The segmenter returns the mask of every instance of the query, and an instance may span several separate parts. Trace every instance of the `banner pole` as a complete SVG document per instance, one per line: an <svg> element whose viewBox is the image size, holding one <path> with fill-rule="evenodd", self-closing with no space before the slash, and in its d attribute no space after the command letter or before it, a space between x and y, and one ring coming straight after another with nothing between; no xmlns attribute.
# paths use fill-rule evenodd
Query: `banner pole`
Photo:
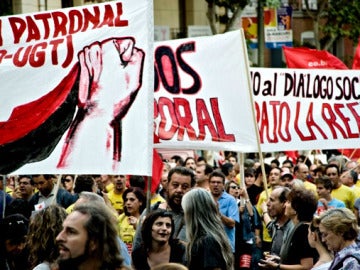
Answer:
<svg viewBox="0 0 360 270"><path fill-rule="evenodd" d="M57 194L60 187L61 180L63 176L62 174L59 174L57 178L57 181L55 186L54 195L51 201L50 205L54 205L57 204Z"/></svg>
<svg viewBox="0 0 360 270"><path fill-rule="evenodd" d="M146 213L150 213L151 201L151 190L152 180L152 176L148 176L147 178L147 182L146 199Z"/></svg>
<svg viewBox="0 0 360 270"><path fill-rule="evenodd" d="M349 157L349 158L351 161L353 157L355 153L355 152L359 149L355 148L354 149Z"/></svg>
<svg viewBox="0 0 360 270"><path fill-rule="evenodd" d="M7 175L2 175L2 180L0 181L3 181L3 190L4 194L3 199L3 207L1 215L2 218L6 217L5 216L6 200L6 181Z"/></svg>
<svg viewBox="0 0 360 270"><path fill-rule="evenodd" d="M258 126L256 122L256 117L255 112L254 101L252 93L251 81L250 77L249 62L248 57L247 46L245 40L243 29L241 27L240 32L240 33L242 41L244 53L246 56L244 60L245 60L247 72L247 81L249 93L249 95L251 103L252 117L256 135L257 147L259 155L259 159L262 173L262 177L266 198L267 200L269 196L268 191L267 181L264 163L263 154L261 148L259 131Z"/></svg>

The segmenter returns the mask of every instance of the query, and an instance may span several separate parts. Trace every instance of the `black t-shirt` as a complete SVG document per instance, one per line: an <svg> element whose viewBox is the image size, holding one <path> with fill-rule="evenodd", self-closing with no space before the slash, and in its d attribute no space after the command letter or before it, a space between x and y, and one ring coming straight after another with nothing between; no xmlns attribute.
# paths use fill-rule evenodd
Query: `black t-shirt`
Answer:
<svg viewBox="0 0 360 270"><path fill-rule="evenodd" d="M189 266L189 270L204 270L209 269L218 268L226 270L226 264L221 252L222 248L215 240L214 238L209 235L205 235L197 240L194 244L192 248L191 255L191 261Z"/></svg>
<svg viewBox="0 0 360 270"><path fill-rule="evenodd" d="M308 224L302 223L292 229L295 230L287 236L290 238L286 241L285 246L287 243L287 249L283 248L281 252L281 263L286 264L292 265L296 264L300 264L301 259L306 258L312 258L316 259L317 255L316 249L310 247L307 236L308 234Z"/></svg>
<svg viewBox="0 0 360 270"><path fill-rule="evenodd" d="M150 270L150 266L148 264L147 257L147 253L145 249L141 246L133 250L131 256L132 254L132 262L135 270ZM177 263L181 264L185 264L185 247L181 242L176 239L175 239L170 243L171 249L170 254L170 258L169 262Z"/></svg>
<svg viewBox="0 0 360 270"><path fill-rule="evenodd" d="M254 184L247 189L247 190L249 197L250 200L253 205L256 205L258 201L259 195L264 189L262 188L264 187L260 187Z"/></svg>

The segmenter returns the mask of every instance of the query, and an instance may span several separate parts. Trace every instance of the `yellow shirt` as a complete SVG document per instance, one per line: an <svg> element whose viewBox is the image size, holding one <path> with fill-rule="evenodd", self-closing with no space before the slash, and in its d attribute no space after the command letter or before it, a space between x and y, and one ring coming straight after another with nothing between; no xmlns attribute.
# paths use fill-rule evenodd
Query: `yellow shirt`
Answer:
<svg viewBox="0 0 360 270"><path fill-rule="evenodd" d="M158 194L154 194L151 198L150 205L152 205L158 202L162 203L166 201L161 195L157 193Z"/></svg>
<svg viewBox="0 0 360 270"><path fill-rule="evenodd" d="M106 193L108 193L114 189L114 185L115 184L111 183L107 185L106 184L105 189Z"/></svg>
<svg viewBox="0 0 360 270"><path fill-rule="evenodd" d="M118 232L119 236L126 245L127 245L129 253L131 254L133 241L135 234L136 230L134 228L128 221L128 217L124 213L120 215L118 219Z"/></svg>
<svg viewBox="0 0 360 270"><path fill-rule="evenodd" d="M339 188L335 189L332 190L331 195L332 197L342 201L345 203L346 207L350 209L351 210L353 209L355 200L355 194L353 190L349 187L342 184Z"/></svg>
<svg viewBox="0 0 360 270"><path fill-rule="evenodd" d="M358 198L360 198L360 187L356 186L353 186L352 188L355 194L355 200Z"/></svg>
<svg viewBox="0 0 360 270"><path fill-rule="evenodd" d="M317 197L318 197L317 190L317 189L316 185L308 181L306 181L305 180L304 185L307 190L311 190L316 196Z"/></svg>
<svg viewBox="0 0 360 270"><path fill-rule="evenodd" d="M75 205L75 203L72 204L68 207L66 209L66 213L69 214L72 212Z"/></svg>
<svg viewBox="0 0 360 270"><path fill-rule="evenodd" d="M265 190L261 192L259 196L258 202L256 206L258 212L261 217L263 213L262 211L261 206L262 203L267 201L266 193ZM263 226L263 241L267 242L271 242L272 240L272 239L268 231L264 222L262 222ZM269 197L272 191L272 188L268 188L268 195Z"/></svg>
<svg viewBox="0 0 360 270"><path fill-rule="evenodd" d="M114 190L111 190L108 194L108 198L110 201L115 210L120 214L123 213L123 206L124 202L123 201L122 194L118 194L114 193Z"/></svg>
<svg viewBox="0 0 360 270"><path fill-rule="evenodd" d="M355 186L359 188L360 188L360 179L356 182Z"/></svg>

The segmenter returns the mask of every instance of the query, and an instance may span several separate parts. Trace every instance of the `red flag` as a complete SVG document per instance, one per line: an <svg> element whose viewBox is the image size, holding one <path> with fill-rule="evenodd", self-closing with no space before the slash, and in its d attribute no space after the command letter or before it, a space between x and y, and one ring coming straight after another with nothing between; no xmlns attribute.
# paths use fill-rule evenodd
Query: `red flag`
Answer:
<svg viewBox="0 0 360 270"><path fill-rule="evenodd" d="M295 164L297 159L299 156L299 155L298 151L286 151L284 152L288 160L289 158L293 163L294 164Z"/></svg>
<svg viewBox="0 0 360 270"><path fill-rule="evenodd" d="M295 68L318 69L348 69L348 67L339 59L327 51L325 50L319 50L306 48L300 47L302 48L293 48L284 46L283 49L286 61L288 68Z"/></svg>
<svg viewBox="0 0 360 270"><path fill-rule="evenodd" d="M356 160L360 158L360 149L339 149L337 150L342 152L341 153L352 160Z"/></svg>
<svg viewBox="0 0 360 270"><path fill-rule="evenodd" d="M353 62L352 69L360 69L360 37L358 43L358 44L356 49Z"/></svg>
<svg viewBox="0 0 360 270"><path fill-rule="evenodd" d="M152 170L152 174L151 193L153 194L155 193L160 183L161 178L162 174L163 166L163 162L160 156L157 151L158 150L153 149L153 157Z"/></svg>

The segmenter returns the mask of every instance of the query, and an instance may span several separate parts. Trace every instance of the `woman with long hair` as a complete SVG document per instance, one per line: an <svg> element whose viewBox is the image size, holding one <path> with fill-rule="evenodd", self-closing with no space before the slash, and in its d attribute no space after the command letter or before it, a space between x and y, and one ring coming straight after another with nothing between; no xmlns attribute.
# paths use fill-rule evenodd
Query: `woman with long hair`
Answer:
<svg viewBox="0 0 360 270"><path fill-rule="evenodd" d="M182 206L184 210L184 214L186 227L186 232L188 241L187 250L187 261L189 270L216 269L228 270L233 269L233 255L229 241L224 229L216 203L210 193L204 189L200 188L194 188L185 194L182 200Z"/></svg>
<svg viewBox="0 0 360 270"><path fill-rule="evenodd" d="M57 259L59 255L58 248L56 242L56 237L62 229L63 222L67 215L65 209L60 206L56 205L51 205L38 212L31 218L29 228L26 245L29 251L29 261L32 269L39 270L51 270L50 265Z"/></svg>
<svg viewBox="0 0 360 270"><path fill-rule="evenodd" d="M149 270L157 265L171 262L184 264L185 247L178 239L174 239L173 236L175 233L175 224L171 213L162 209L158 209L149 213L146 217L141 227L142 242L140 247L133 249L132 254L132 258L133 268L136 270Z"/></svg>

